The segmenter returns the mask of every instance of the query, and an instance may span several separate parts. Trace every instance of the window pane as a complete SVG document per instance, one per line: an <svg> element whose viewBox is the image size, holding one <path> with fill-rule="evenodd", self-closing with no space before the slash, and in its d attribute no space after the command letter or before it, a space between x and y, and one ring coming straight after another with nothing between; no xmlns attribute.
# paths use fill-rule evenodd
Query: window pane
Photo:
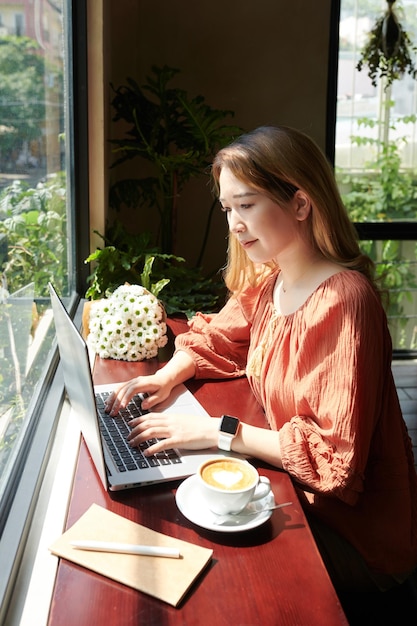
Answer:
<svg viewBox="0 0 417 626"><path fill-rule="evenodd" d="M66 108L64 104L66 77L63 0L12 3L0 0L0 263L2 274L0 289L0 497L4 478L12 466L30 424L28 408L35 393L49 355L53 337L47 284L50 279L64 296L69 294L68 275L68 261L66 147Z"/></svg>
<svg viewBox="0 0 417 626"><path fill-rule="evenodd" d="M378 78L376 87L368 75L368 68L365 64L360 72L357 68L363 48L374 25L387 9L386 0L342 0L341 5L337 102L336 143L335 163L337 168L359 171L376 169L377 159L383 156L384 146L389 146L390 153L386 155L386 162L390 157L392 167L397 156L402 167L415 169L417 165L417 125L414 117L417 113L417 81L407 73L389 87ZM404 1L395 3L394 9L413 44L417 44L417 0ZM417 62L416 54L411 51L413 60Z"/></svg>
<svg viewBox="0 0 417 626"><path fill-rule="evenodd" d="M417 81L407 73L390 86L378 76L375 86L368 74L369 68L365 64L360 71L356 68L369 34L388 7L386 0L341 0L335 160L336 174L340 190L351 219L357 223L384 223L386 233L373 241L361 241L362 247L375 261L382 288L386 290L389 297L385 305L395 350L417 350L417 273L416 269L417 211ZM410 48L417 43L417 0L397 1L393 8L412 42ZM406 241L388 240L390 225L396 222L407 222ZM417 67L417 55L410 49L414 61ZM377 235L378 226L373 229Z"/></svg>
<svg viewBox="0 0 417 626"><path fill-rule="evenodd" d="M394 347L398 350L417 350L417 263L416 259L417 247L417 241L399 241L387 240L385 241L361 241L361 248L375 261L379 285L383 293L383 299Z"/></svg>

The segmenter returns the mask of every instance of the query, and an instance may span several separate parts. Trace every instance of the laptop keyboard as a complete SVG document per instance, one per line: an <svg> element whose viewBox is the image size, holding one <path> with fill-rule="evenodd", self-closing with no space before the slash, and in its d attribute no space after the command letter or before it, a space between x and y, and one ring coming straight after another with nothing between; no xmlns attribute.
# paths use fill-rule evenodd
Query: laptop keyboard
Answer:
<svg viewBox="0 0 417 626"><path fill-rule="evenodd" d="M99 419L100 430L103 437L118 469L122 472L138 469L146 469L150 467L177 464L182 462L180 457L176 451L172 449L166 450L149 457L143 456L143 451L150 446L158 441L158 439L150 439L140 444L139 447L131 447L127 439L131 429L128 424L130 420L146 413L141 407L141 400L140 396L134 396L126 408L120 411L118 415L113 417L106 413L104 407L106 399L110 396L110 392L96 393L96 401Z"/></svg>

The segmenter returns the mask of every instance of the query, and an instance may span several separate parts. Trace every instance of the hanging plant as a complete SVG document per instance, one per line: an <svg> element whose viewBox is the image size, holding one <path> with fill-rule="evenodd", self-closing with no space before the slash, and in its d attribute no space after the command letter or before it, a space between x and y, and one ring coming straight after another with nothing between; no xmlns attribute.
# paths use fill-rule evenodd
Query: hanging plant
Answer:
<svg viewBox="0 0 417 626"><path fill-rule="evenodd" d="M388 8L384 15L378 19L370 34L368 41L361 53L361 57L356 67L360 72L364 66L368 66L368 75L373 85L376 86L378 77L386 77L386 88L406 73L410 74L415 79L417 75L417 71L410 53L416 51L407 32L403 29L393 8L394 0L387 0Z"/></svg>

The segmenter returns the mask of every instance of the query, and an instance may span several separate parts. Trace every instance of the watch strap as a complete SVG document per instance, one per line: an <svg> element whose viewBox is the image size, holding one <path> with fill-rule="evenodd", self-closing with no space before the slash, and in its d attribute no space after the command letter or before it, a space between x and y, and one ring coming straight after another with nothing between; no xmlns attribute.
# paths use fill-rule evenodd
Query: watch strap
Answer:
<svg viewBox="0 0 417 626"><path fill-rule="evenodd" d="M220 432L219 431L218 440L218 448L225 451L231 451L231 446L234 436Z"/></svg>

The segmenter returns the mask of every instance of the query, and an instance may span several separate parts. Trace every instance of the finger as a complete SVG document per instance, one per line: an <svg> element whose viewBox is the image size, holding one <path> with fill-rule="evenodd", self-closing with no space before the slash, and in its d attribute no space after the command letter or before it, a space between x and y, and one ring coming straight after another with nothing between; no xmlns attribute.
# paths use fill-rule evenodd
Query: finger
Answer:
<svg viewBox="0 0 417 626"><path fill-rule="evenodd" d="M142 442L154 438L160 439L169 437L171 434L169 430L164 427L152 425L151 427L144 426L143 424L139 424L134 428L133 428L127 437L127 441L133 445L137 445Z"/></svg>
<svg viewBox="0 0 417 626"><path fill-rule="evenodd" d="M113 405L113 404L115 397L115 393L113 390L104 403L104 407L106 412L109 413Z"/></svg>
<svg viewBox="0 0 417 626"><path fill-rule="evenodd" d="M159 453L176 447L174 443L169 439L164 439L161 441L159 441L155 444L153 444L144 450L142 450L143 455L146 457L152 456Z"/></svg>
<svg viewBox="0 0 417 626"><path fill-rule="evenodd" d="M147 450L153 448L154 452L163 450L172 447L172 445L166 442L170 439L161 435L157 435L149 431L145 431L138 434L130 435L128 439L129 445L133 447L137 447L145 441L149 441L153 439L158 439L158 442L151 445Z"/></svg>
<svg viewBox="0 0 417 626"><path fill-rule="evenodd" d="M161 439L172 438L172 433L169 427L164 423L150 423L146 421L136 421L136 424L127 437L128 442L134 447L137 446L143 442L154 438ZM141 418L136 418L137 420L141 420ZM167 446L163 445L164 449Z"/></svg>
<svg viewBox="0 0 417 626"><path fill-rule="evenodd" d="M120 399L119 397L120 389L112 392L110 396L106 399L105 404L105 410L106 412L112 414L117 413L120 408Z"/></svg>
<svg viewBox="0 0 417 626"><path fill-rule="evenodd" d="M161 394L159 389L155 391L148 391L146 396L142 402L142 407L146 410L150 410L162 402L166 399L166 394Z"/></svg>
<svg viewBox="0 0 417 626"><path fill-rule="evenodd" d="M125 393L123 389L119 389L111 395L106 404L106 411L113 417L117 415L123 407L124 409Z"/></svg>
<svg viewBox="0 0 417 626"><path fill-rule="evenodd" d="M149 394L149 391L146 396L142 401L141 405L144 410L149 410L158 403L158 397L156 394L154 395Z"/></svg>
<svg viewBox="0 0 417 626"><path fill-rule="evenodd" d="M148 412L133 418L128 421L128 425L131 430L139 426L143 429L158 425L159 426L165 421L161 413Z"/></svg>
<svg viewBox="0 0 417 626"><path fill-rule="evenodd" d="M132 398L136 391L135 385L132 381L124 384L113 392L113 393L108 399L106 405L106 410L111 416L115 416L120 410L125 408Z"/></svg>

